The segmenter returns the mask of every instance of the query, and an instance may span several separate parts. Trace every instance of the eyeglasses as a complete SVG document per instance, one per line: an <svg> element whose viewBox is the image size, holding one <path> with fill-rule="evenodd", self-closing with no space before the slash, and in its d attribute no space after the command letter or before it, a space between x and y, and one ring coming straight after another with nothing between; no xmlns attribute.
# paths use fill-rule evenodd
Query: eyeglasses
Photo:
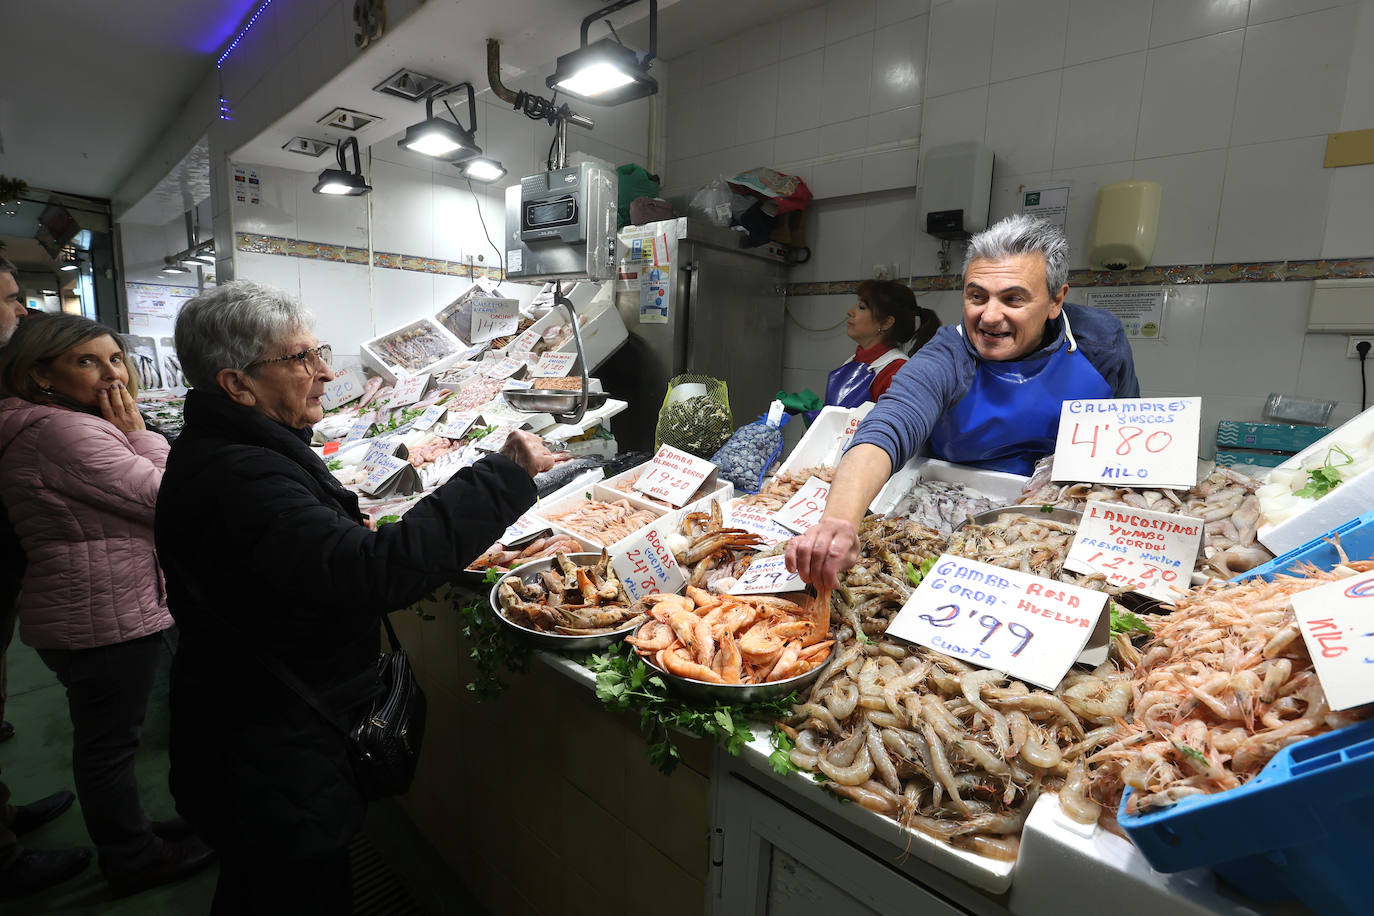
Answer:
<svg viewBox="0 0 1374 916"><path fill-rule="evenodd" d="M302 367L308 369L318 365L328 369L332 367L332 349L329 344L325 343L291 355L276 358L257 360L244 367L243 371L248 371L254 368L273 363L293 361Z"/></svg>

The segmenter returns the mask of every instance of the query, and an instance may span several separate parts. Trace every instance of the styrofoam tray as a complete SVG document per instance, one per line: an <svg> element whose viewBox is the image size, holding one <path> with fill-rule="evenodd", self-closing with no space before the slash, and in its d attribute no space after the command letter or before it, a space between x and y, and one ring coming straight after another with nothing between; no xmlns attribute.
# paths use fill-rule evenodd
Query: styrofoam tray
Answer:
<svg viewBox="0 0 1374 916"><path fill-rule="evenodd" d="M363 343L360 348L360 354L363 364L380 376L389 384L394 384L400 375L414 375L437 372L461 360L470 354L471 349L436 321L429 318L422 318L401 326ZM440 342L444 351L441 356L424 365L407 367L394 360L380 345L382 341L407 331L418 331Z"/></svg>
<svg viewBox="0 0 1374 916"><path fill-rule="evenodd" d="M1005 501L1009 506L1018 499L1029 477L957 464L933 458L917 457L893 475L868 507L876 514L885 514L891 511L915 483L925 480L936 480L962 484L992 499Z"/></svg>
<svg viewBox="0 0 1374 916"><path fill-rule="evenodd" d="M874 406L871 401L855 408L824 407L797 445L782 463L776 474L791 473L815 466L836 466L860 422Z"/></svg>
<svg viewBox="0 0 1374 916"><path fill-rule="evenodd" d="M1298 513L1277 524L1259 527L1257 539L1276 555L1283 555L1360 515L1374 504L1374 468L1342 484ZM1304 460L1310 456L1324 453L1333 444L1350 439L1368 436L1374 429L1374 408L1369 408L1341 426L1334 432L1304 449L1277 467L1283 469L1300 468Z"/></svg>
<svg viewBox="0 0 1374 916"><path fill-rule="evenodd" d="M567 528L553 520L548 516L558 514L573 507L573 503L586 500L586 493L591 492L591 487L586 487L580 492L570 493L558 499L546 499L533 511L536 516L549 523L554 530L591 543L593 549L599 550L603 545L597 543L585 535ZM653 512L655 521L667 514L662 507L650 506L640 506L630 503L636 508L646 508ZM623 498L623 494L615 499L606 499L601 501L614 502L619 498ZM615 544L607 544L606 546L614 551ZM592 498L597 498L594 492Z"/></svg>
<svg viewBox="0 0 1374 916"><path fill-rule="evenodd" d="M612 284L582 283L568 295L580 317L587 316L587 322L580 327L589 373L594 372L628 339L628 331L619 312L614 306L613 296L606 292ZM540 334L555 326L566 325L567 313L561 306L549 311L529 328ZM571 335L551 352L576 352L575 341Z"/></svg>
<svg viewBox="0 0 1374 916"><path fill-rule="evenodd" d="M628 479L636 479L653 461L649 461L606 479L603 485L605 489L621 498L628 498L632 504L652 508L665 509L666 507L651 500L636 490L622 491L615 488L616 484ZM722 496L727 500L733 496L733 486L729 481L720 480L712 487L699 490L697 496L680 508L690 511L703 511L709 508L709 501Z"/></svg>

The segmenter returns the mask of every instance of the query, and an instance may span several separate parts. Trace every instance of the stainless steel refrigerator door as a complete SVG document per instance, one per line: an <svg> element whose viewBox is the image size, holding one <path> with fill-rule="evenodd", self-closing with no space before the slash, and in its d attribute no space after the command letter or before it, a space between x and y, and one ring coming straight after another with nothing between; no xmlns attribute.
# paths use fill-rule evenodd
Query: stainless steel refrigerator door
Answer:
<svg viewBox="0 0 1374 916"><path fill-rule="evenodd" d="M782 376L786 267L781 263L712 247L685 239L679 242L679 261L690 270L684 273L690 289L686 311L687 329L686 371L722 379L727 383L734 424L740 426L767 412L768 405L782 386Z"/></svg>

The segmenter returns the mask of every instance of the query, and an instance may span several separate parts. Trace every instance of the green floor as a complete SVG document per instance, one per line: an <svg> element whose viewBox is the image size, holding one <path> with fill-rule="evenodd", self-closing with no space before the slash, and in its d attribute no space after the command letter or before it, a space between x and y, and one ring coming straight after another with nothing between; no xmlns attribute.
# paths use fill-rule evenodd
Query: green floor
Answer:
<svg viewBox="0 0 1374 916"><path fill-rule="evenodd" d="M22 804L71 786L71 727L63 688L37 655L16 637L9 651L9 698L4 717L15 726L15 737L0 745L0 771L12 791L14 804ZM364 832L372 853L389 880L389 905L374 907L362 899L379 895L357 893L355 913L416 911L428 914L482 914L477 905L394 803L372 804ZM113 900L95 862L82 874L46 892L0 904L4 916L32 913L100 914L104 916L208 913L218 870L214 866L184 881L120 900ZM176 814L167 786L168 758L167 657L164 657L149 705L136 769L145 810L152 819L168 819ZM77 803L59 818L22 838L28 848L91 846ZM396 906L398 897L411 897L415 908Z"/></svg>

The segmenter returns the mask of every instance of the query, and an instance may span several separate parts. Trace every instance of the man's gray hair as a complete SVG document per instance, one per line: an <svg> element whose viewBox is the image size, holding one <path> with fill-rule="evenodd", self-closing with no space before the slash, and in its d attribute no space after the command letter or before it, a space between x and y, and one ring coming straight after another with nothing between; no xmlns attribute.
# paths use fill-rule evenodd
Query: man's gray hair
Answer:
<svg viewBox="0 0 1374 916"><path fill-rule="evenodd" d="M0 273L9 273L15 276L16 281L18 269L15 264L10 261L2 255L0 255Z"/></svg>
<svg viewBox="0 0 1374 916"><path fill-rule="evenodd" d="M280 290L249 281L235 280L208 290L186 302L180 309L175 326L175 345L186 377L192 387L213 391L218 386L216 375L223 369L243 369L266 354L272 346L282 342L296 330L314 328L314 315L294 298Z"/></svg>
<svg viewBox="0 0 1374 916"><path fill-rule="evenodd" d="M971 263L976 259L1000 261L1024 254L1039 253L1045 258L1046 280L1049 293L1052 299L1067 282L1069 246L1062 228L1050 221L1022 213L1009 216L972 237L968 243L962 272L966 276Z"/></svg>

